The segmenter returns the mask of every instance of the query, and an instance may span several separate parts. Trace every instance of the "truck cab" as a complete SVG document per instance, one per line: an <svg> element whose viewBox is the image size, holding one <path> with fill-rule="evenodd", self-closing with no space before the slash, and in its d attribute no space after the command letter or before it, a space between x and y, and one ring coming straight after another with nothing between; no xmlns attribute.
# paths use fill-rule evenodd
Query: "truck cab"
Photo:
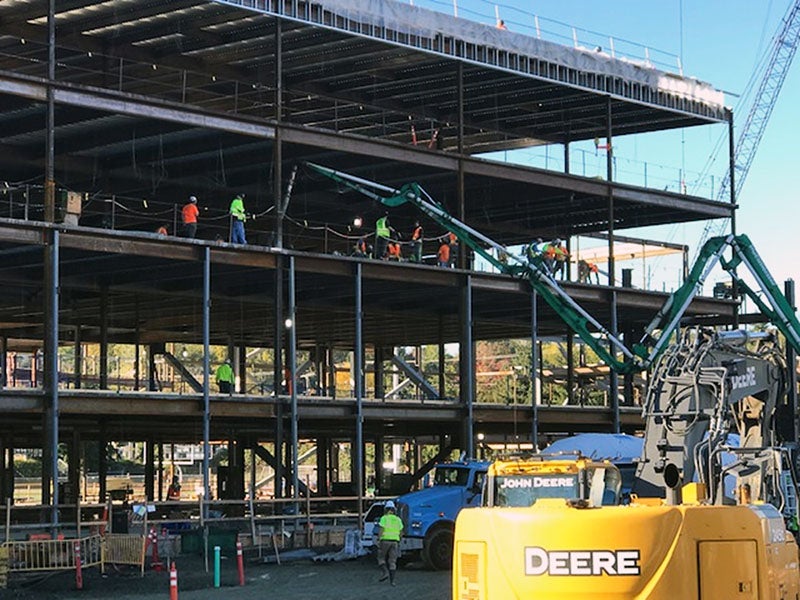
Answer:
<svg viewBox="0 0 800 600"><path fill-rule="evenodd" d="M442 570L451 568L453 537L456 517L462 508L481 506L484 479L490 463L483 461L466 461L438 463L434 468L432 475L427 478L432 484L421 489L402 495L396 501L398 512L405 526L400 549L405 560L418 555L428 568ZM383 512L383 502L375 502L366 513L362 530L362 546L368 547L374 544L373 535L376 524Z"/></svg>
<svg viewBox="0 0 800 600"><path fill-rule="evenodd" d="M453 535L456 517L462 508L481 506L483 483L490 463L482 461L462 461L436 464L432 479L434 485L398 497L398 509L405 526L401 547L403 553L418 553L428 568L442 570L451 568L452 559Z"/></svg>

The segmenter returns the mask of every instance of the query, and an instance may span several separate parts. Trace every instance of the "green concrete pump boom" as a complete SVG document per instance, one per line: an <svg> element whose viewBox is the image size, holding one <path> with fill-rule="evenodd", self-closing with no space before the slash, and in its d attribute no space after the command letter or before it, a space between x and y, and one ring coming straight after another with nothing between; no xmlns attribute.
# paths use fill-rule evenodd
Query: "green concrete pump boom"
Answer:
<svg viewBox="0 0 800 600"><path fill-rule="evenodd" d="M456 235L459 240L502 272L517 277L525 277L532 287L572 330L611 368L620 373L630 373L647 369L665 349L669 340L680 324L680 320L717 262L737 280L739 287L779 329L794 348L800 353L800 323L748 238L743 235L710 238L703 246L684 284L668 298L646 329L643 338L630 349L617 337L605 328L563 290L541 261L517 254L451 216L417 183L407 183L398 189L312 163L305 163L311 170L389 207L410 203L441 226ZM760 295L737 276L736 269L741 263L747 266L760 288ZM727 261L721 256L728 247L732 249L734 257Z"/></svg>

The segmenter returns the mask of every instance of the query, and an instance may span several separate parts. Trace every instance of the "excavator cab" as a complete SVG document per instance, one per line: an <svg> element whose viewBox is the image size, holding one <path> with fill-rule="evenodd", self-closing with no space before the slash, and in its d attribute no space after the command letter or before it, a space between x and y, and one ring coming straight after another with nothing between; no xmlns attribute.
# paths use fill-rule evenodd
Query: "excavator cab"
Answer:
<svg viewBox="0 0 800 600"><path fill-rule="evenodd" d="M531 507L540 499L562 498L568 502L579 503L589 506L605 506L621 504L622 477L618 468L609 462L590 460L578 454L572 458L559 454L555 455L540 455L521 460L497 461L490 466L487 476L484 506L508 507Z"/></svg>

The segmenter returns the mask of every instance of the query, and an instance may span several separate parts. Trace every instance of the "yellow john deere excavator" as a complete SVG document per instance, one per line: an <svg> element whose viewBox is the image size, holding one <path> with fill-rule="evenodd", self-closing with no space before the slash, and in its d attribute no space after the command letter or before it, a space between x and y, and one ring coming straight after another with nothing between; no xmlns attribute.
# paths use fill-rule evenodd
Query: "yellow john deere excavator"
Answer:
<svg viewBox="0 0 800 600"><path fill-rule="evenodd" d="M666 600L796 600L800 594L797 545L791 530L797 531L797 484L787 443L794 420L784 411L786 364L773 334L757 334L755 340L743 332L713 332L690 330L663 354L655 368L645 407L646 437L631 503L609 507L592 498L557 499L539 498L527 506L508 508L495 505L461 512L456 524L453 572L453 599L463 600L534 598L538 600L633 599Z"/></svg>
<svg viewBox="0 0 800 600"><path fill-rule="evenodd" d="M712 268L718 263L735 277L740 288L779 330L794 349L800 352L800 323L746 235L710 238L704 245L683 286L671 295L646 329L641 341L629 348L576 303L540 263L514 253L452 217L415 182L393 188L307 162L313 171L391 207L409 202L503 272L529 281L532 287L613 370L626 373L654 367L644 409L645 442L630 503L610 506L605 491L614 488L613 476L587 465L565 465L562 473L551 473L546 483L537 465L498 464L488 475L484 507L461 510L456 523L453 562L453 600L584 600L590 598L625 600L798 600L800 596L798 549L792 530L797 531L798 515L794 416L786 399L786 369L775 333L721 332L690 330L679 333L680 319ZM761 289L753 291L736 273L746 266ZM722 258L728 248L733 258Z"/></svg>

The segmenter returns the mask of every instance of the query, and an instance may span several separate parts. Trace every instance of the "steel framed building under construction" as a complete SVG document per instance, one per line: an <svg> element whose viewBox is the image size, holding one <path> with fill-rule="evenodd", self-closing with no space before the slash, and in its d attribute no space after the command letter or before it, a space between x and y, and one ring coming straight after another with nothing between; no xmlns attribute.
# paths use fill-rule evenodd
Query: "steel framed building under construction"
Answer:
<svg viewBox="0 0 800 600"><path fill-rule="evenodd" d="M612 372L606 407L541 406L534 397L524 406L475 403L475 341L564 336L565 326L520 280L472 269L464 252L456 269L347 257L358 232L353 217L378 217L379 207L353 195L339 196L328 182L291 170L299 161L313 161L391 185L417 180L460 219L509 246L539 238L601 233L609 240L608 285L565 283L564 288L616 333L635 336L658 310L666 295L618 286L613 250L620 229L735 216L735 204L615 182L612 149L614 136L719 123L733 123L719 92L700 82L586 49L566 47L387 0L173 0L168 8L156 0L8 0L0 5L0 126L3 132L0 177L7 182L0 201L0 317L3 355L26 348L43 350L43 384L29 389L12 386L4 368L0 405L0 500L13 495L13 449L39 447L44 450L43 504L59 504L57 444L67 445L71 482L77 482L82 443L100 441L100 496L104 497L105 446L113 440L144 440L148 446L146 494L161 497L153 450L163 443L230 440L233 496L245 495L244 451L271 442L278 495L298 492L294 463L300 439L317 443L318 492L325 494L337 461L330 449L333 439L351 443L353 493L364 494L365 443L374 443L377 473L384 439L422 440L474 454L477 429L500 440L512 432L619 431L640 426L638 410L631 405L631 379L620 383ZM240 390L248 390L247 349L272 348L274 392L217 395L211 387L211 346L228 347L236 358ZM157 390L155 359L173 343L203 346L202 375L190 393ZM563 145L565 173L507 164L476 155L537 145ZM606 178L570 174L570 143L605 138ZM175 234L178 206L192 193L201 199L200 237L196 240L150 233L163 223ZM227 244L227 206L235 193L245 193L248 209L259 216L247 224L248 246ZM133 381L125 392L109 380L108 344L129 344L135 353ZM694 301L687 316L710 324L734 320L736 302L702 297ZM434 381L393 355L397 346L438 346ZM387 400L384 374L392 360L422 391L420 400ZM278 382L298 377L298 352L304 352L319 378L317 396ZM459 344L458 398L446 398L445 344ZM352 384L342 398L336 383L336 349L352 352ZM90 390L82 379L82 347L98 347L98 375ZM74 349L74 374L66 380L57 358ZM417 215L402 207L391 213L393 222L410 227ZM572 391L576 361L569 341L568 387ZM365 386L365 349L369 351L372 386ZM66 203L69 191L81 194L77 212ZM540 378L535 352L530 376Z"/></svg>

